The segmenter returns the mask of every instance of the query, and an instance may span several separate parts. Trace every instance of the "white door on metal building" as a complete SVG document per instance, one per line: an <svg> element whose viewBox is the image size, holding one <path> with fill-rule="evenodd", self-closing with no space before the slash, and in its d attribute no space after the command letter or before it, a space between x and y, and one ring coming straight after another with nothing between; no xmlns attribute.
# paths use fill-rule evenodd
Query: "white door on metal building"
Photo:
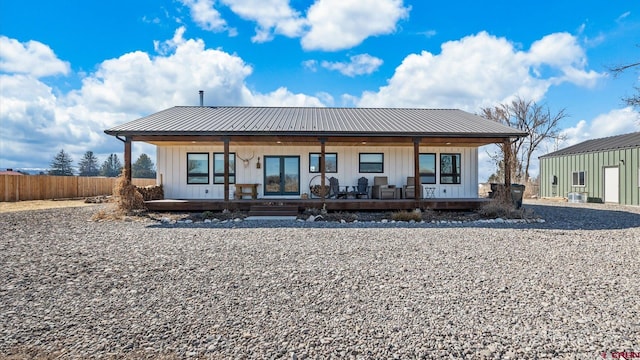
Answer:
<svg viewBox="0 0 640 360"><path fill-rule="evenodd" d="M617 203L619 202L619 167L605 167L604 170L604 202Z"/></svg>

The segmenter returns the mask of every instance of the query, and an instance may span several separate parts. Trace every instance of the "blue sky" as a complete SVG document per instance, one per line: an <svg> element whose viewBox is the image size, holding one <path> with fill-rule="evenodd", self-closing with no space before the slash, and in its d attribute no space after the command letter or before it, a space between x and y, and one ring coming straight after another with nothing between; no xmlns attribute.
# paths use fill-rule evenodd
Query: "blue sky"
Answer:
<svg viewBox="0 0 640 360"><path fill-rule="evenodd" d="M480 108L504 103L518 96L547 105L554 113L564 108L569 116L561 123L566 138L560 148L591 138L640 131L639 113L625 106L620 98L634 94L634 86L639 86L639 72L633 69L615 78L606 72L608 66L640 61L640 3L636 1L543 1L515 4L506 1L464 2L381 0L149 0L96 2L78 1L0 1L0 168L47 168L56 152L63 147L77 162L85 151L93 150L101 162L111 153L122 154L122 143L104 134L102 130L175 105L198 105L198 90L205 89L205 105L328 106L456 108L479 114ZM155 157L153 146L134 143L134 157L143 151ZM481 181L491 173L491 166L481 166ZM488 161L483 148L480 161ZM553 150L549 143L540 152Z"/></svg>

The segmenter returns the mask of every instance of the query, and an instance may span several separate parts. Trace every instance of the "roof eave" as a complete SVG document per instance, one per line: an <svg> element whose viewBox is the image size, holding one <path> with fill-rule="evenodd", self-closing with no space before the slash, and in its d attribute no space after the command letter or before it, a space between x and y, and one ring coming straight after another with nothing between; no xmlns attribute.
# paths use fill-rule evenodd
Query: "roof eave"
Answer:
<svg viewBox="0 0 640 360"><path fill-rule="evenodd" d="M237 136L283 136L306 137L322 137L326 136L339 137L412 137L435 138L449 137L456 138L519 138L525 136L527 133L512 132L514 133L466 133L444 132L436 133L432 132L428 133L408 132L325 132L321 131L311 132L272 132L240 131L236 132L230 131L223 132L209 131L199 131L195 132L183 131L130 131L109 129L104 131L107 134L113 136L195 136L193 137L206 136L230 137Z"/></svg>

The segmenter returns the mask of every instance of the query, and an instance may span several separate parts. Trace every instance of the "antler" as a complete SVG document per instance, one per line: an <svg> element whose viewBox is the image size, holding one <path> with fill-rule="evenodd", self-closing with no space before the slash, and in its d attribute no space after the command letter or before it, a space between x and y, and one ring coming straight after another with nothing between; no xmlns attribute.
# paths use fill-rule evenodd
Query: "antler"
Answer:
<svg viewBox="0 0 640 360"><path fill-rule="evenodd" d="M251 160L255 157L255 153L252 153L252 156L249 158L245 159L238 155L236 155L239 159L243 161L244 166L247 167L249 164L250 160Z"/></svg>

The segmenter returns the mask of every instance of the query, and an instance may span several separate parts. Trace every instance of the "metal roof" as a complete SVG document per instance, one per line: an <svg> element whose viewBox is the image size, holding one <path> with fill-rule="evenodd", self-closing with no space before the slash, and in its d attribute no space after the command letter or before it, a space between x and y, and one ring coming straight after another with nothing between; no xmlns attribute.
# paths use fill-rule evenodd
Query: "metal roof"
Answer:
<svg viewBox="0 0 640 360"><path fill-rule="evenodd" d="M552 157L577 154L622 149L640 147L640 132L636 132L627 134L596 139L588 140L578 144L541 156L540 158Z"/></svg>
<svg viewBox="0 0 640 360"><path fill-rule="evenodd" d="M523 132L473 114L454 109L367 108L276 107L244 107L176 106L112 128L104 131L110 135L264 135L298 135L302 136L327 135L408 136L420 135L425 136L498 137L513 137L524 136Z"/></svg>

